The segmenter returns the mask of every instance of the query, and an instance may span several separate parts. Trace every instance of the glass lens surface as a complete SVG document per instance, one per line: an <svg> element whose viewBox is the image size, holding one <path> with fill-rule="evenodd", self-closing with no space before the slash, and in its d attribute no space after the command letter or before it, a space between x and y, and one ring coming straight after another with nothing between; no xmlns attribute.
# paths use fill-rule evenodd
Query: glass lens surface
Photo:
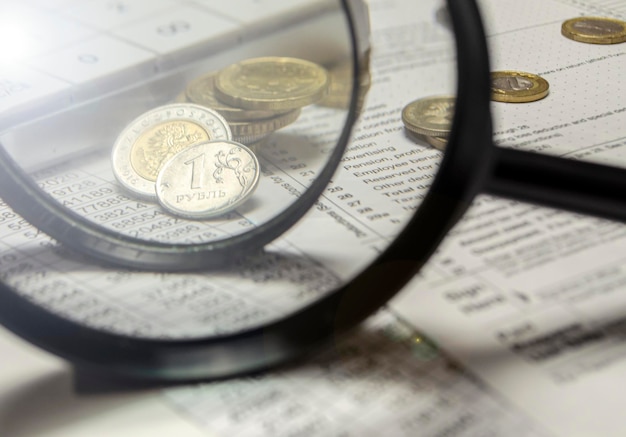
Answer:
<svg viewBox="0 0 626 437"><path fill-rule="evenodd" d="M24 21L22 39L31 47L5 57L1 67L0 141L7 156L35 187L32 195L14 196L0 209L0 272L3 282L31 302L77 323L109 332L144 338L193 338L236 332L282 318L328 294L357 274L391 243L420 204L438 168L450 129L456 84L453 38L442 0L349 2L354 38L344 3L330 0L264 1L182 2L176 6L157 4L99 10L95 5L10 9ZM349 108L353 89L359 118L344 154L342 136L351 128ZM227 253L232 243L233 257L225 263L209 262L207 268L197 268L197 259ZM40 39L41 24L69 30L51 41ZM56 222L48 229L47 219L29 206L44 203ZM171 265L134 263L135 257L158 259L165 252ZM326 189L308 203L302 200L320 186ZM292 227L286 226L303 208L309 211Z"/></svg>

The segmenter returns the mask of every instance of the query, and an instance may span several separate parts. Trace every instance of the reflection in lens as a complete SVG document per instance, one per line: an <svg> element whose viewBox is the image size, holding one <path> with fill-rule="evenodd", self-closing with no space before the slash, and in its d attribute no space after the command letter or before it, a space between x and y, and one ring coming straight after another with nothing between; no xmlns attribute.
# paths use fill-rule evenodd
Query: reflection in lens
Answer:
<svg viewBox="0 0 626 437"><path fill-rule="evenodd" d="M348 281L384 250L402 229L427 192L442 156L441 151L406 134L401 116L402 108L415 99L455 93L454 56L450 31L436 21L442 3L433 0L392 4L371 0L371 38L374 49L358 44L357 106L361 118L336 173L321 197L297 205L328 176L348 121L355 66L350 31L340 2L305 0L285 4L272 19L240 28L230 44L212 41L177 49L186 62L170 67L173 54L157 59L158 74L137 78L134 68L128 82L108 89L111 78L98 78L87 91L76 88L72 105L55 107L54 111L4 125L0 141L13 160L62 211L69 211L66 228L46 235L46 224L13 198L4 196L23 218L3 204L0 221L2 236L0 266L3 281L28 300L75 322L105 331L147 338L186 338L231 333L277 320L309 305ZM182 272L187 267L199 267L197 253L210 259L215 248L228 252L229 244L239 237L245 250L222 265ZM179 250L171 269L160 266L135 269L133 255L160 257L161 251ZM361 13L355 13L359 42L370 25ZM286 230L289 217L312 206L296 225ZM130 245L139 241L145 250L123 248L113 237ZM77 229L90 236L74 242ZM267 229L278 234L264 239Z"/></svg>

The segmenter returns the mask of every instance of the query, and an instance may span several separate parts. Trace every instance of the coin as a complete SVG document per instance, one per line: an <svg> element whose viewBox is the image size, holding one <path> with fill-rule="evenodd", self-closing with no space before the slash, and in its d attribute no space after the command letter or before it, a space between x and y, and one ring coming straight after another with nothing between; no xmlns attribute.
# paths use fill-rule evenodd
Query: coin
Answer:
<svg viewBox="0 0 626 437"><path fill-rule="evenodd" d="M435 148L441 151L444 151L446 147L448 142L448 138L433 137L428 136L424 137L427 142Z"/></svg>
<svg viewBox="0 0 626 437"><path fill-rule="evenodd" d="M427 136L412 132L408 130L409 137L416 141L425 142L437 149L441 151L444 151L448 143L448 139L444 137L437 137Z"/></svg>
<svg viewBox="0 0 626 437"><path fill-rule="evenodd" d="M210 73L195 79L186 87L185 94L188 101L210 108L218 112L228 121L237 121L241 122L259 119L264 119L272 117L276 115L276 111L258 110L248 110L232 106L222 102L216 96L214 83L216 73Z"/></svg>
<svg viewBox="0 0 626 437"><path fill-rule="evenodd" d="M155 182L163 164L170 158L182 150L194 144L210 140L229 140L233 137L227 122L216 112L198 105L177 103L160 107L144 113L129 124L118 137L114 145L112 153L113 173L122 186L140 198L147 200L156 200Z"/></svg>
<svg viewBox="0 0 626 437"><path fill-rule="evenodd" d="M626 22L615 19L600 17L579 17L564 21L561 28L561 33L566 37L575 41L596 44L612 44L621 43L626 41Z"/></svg>
<svg viewBox="0 0 626 437"><path fill-rule="evenodd" d="M169 212L185 218L196 219L206 219L224 214L231 211L251 197L259 181L260 167L255 154L245 146L236 142L219 140L200 143L183 150L165 163L158 177L156 185L157 198L162 207Z"/></svg>
<svg viewBox="0 0 626 437"><path fill-rule="evenodd" d="M282 57L264 57L245 60L227 67L219 72L215 80L215 92L219 100L232 106L248 109L279 111L286 111L299 108L317 102L326 95L329 81L327 71L319 65L302 59Z"/></svg>
<svg viewBox="0 0 626 437"><path fill-rule="evenodd" d="M541 77L535 74L518 71L498 71L491 73L491 89L492 93L491 97L494 101L510 103L526 103L536 101L544 98L548 95L549 89L549 83Z"/></svg>
<svg viewBox="0 0 626 437"><path fill-rule="evenodd" d="M432 96L413 101L404 107L402 114L402 120L405 126L410 131L422 135L436 137L447 137L450 131L455 107L455 97L451 96Z"/></svg>

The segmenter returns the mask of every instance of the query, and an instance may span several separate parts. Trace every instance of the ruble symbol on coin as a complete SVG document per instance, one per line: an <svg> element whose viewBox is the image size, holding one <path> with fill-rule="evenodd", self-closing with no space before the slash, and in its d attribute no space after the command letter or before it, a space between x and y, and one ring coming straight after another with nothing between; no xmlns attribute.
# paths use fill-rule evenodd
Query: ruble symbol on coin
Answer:
<svg viewBox="0 0 626 437"><path fill-rule="evenodd" d="M260 167L257 159L253 152L243 145L232 141L210 141L194 145L177 154L164 165L157 180L156 189L158 200L162 207L172 214L191 219L209 219L229 212L250 198L258 183L260 175Z"/></svg>

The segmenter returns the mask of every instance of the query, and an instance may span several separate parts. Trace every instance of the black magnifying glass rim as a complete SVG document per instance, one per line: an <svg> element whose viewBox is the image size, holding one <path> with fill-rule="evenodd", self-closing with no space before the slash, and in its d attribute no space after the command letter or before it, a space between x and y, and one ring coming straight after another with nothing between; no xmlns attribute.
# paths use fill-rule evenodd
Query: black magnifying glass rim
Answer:
<svg viewBox="0 0 626 437"><path fill-rule="evenodd" d="M487 177L491 159L491 136L489 67L486 42L477 6L472 0L447 0L448 8L455 33L458 71L457 101L453 126L446 153L430 190L407 226L382 255L350 282L310 305L284 318L260 327L229 335L194 339L168 340L137 338L101 331L78 324L48 311L16 293L4 284L0 284L0 322L14 333L39 346L70 361L75 367L121 377L161 382L182 382L229 377L264 370L295 358L345 332L379 309L405 285L424 264L448 231L466 210ZM351 103L351 117L356 113L358 89L354 86ZM356 47L356 38L352 16L348 13L353 41ZM358 84L358 69L355 68L354 84ZM349 0L343 0L342 5L349 11ZM358 66L356 49L353 61Z"/></svg>

